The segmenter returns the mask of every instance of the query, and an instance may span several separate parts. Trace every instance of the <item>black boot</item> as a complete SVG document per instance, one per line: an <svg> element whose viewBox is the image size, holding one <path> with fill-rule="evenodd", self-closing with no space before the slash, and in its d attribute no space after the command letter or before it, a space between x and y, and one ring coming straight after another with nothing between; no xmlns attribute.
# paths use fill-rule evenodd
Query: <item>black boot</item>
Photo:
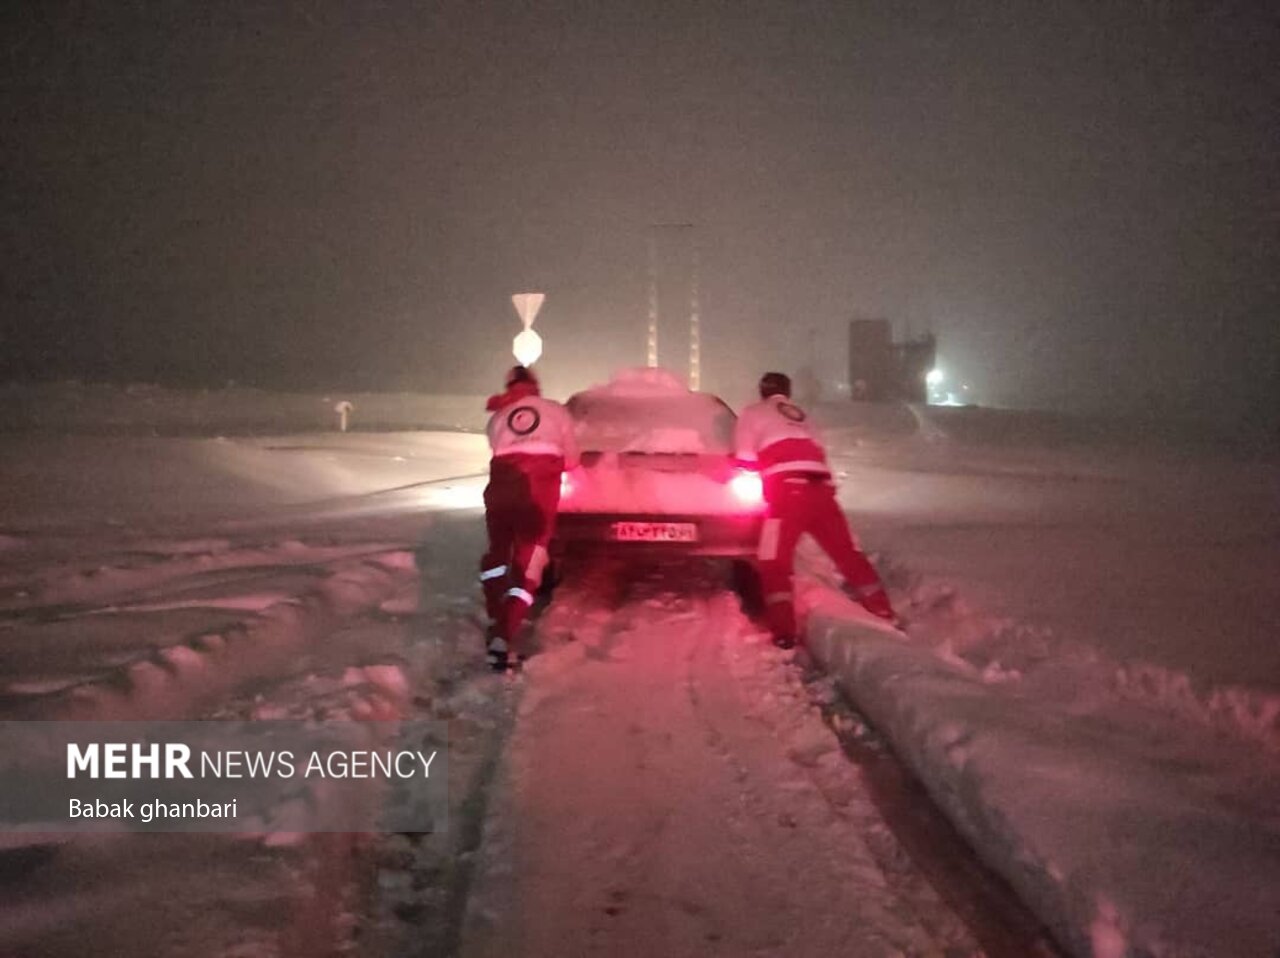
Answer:
<svg viewBox="0 0 1280 958"><path fill-rule="evenodd" d="M503 672L507 670L509 663L509 647L507 641L500 636L494 635L489 640L487 644L487 653L491 670L498 672Z"/></svg>

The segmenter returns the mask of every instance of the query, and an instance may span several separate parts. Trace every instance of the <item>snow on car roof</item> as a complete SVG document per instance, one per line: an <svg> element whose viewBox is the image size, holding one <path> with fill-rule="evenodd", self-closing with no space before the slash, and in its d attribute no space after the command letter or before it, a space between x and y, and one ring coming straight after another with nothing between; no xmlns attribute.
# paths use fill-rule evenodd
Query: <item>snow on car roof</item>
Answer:
<svg viewBox="0 0 1280 958"><path fill-rule="evenodd" d="M584 392L593 394L623 396L684 395L691 393L684 381L673 371L660 367L629 367L616 370L607 383L591 387Z"/></svg>
<svg viewBox="0 0 1280 958"><path fill-rule="evenodd" d="M570 398L567 407L575 419L579 444L585 450L620 452L682 453L731 452L735 414L714 395L689 390L673 372L660 368L621 369L607 384L590 388Z"/></svg>

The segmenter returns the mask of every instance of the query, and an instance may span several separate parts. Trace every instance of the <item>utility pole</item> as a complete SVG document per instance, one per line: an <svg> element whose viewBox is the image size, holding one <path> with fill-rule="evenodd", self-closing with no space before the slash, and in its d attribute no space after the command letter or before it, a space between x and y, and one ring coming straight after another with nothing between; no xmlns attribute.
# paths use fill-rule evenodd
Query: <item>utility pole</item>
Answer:
<svg viewBox="0 0 1280 958"><path fill-rule="evenodd" d="M699 293L699 251L695 237L693 241L690 307L690 332L689 389L700 390L700 316Z"/></svg>
<svg viewBox="0 0 1280 958"><path fill-rule="evenodd" d="M647 366L652 368L658 366L658 300L657 277L657 252L656 233L651 229L648 239L648 313L647 354Z"/></svg>
<svg viewBox="0 0 1280 958"><path fill-rule="evenodd" d="M658 355L659 291L659 255L658 236L660 231L686 233L691 237L690 262L691 267L689 301L690 319L689 386L695 390L700 387L701 369L699 262L699 253L692 223L656 223L650 225L648 233L648 315L647 364L651 367L658 365Z"/></svg>

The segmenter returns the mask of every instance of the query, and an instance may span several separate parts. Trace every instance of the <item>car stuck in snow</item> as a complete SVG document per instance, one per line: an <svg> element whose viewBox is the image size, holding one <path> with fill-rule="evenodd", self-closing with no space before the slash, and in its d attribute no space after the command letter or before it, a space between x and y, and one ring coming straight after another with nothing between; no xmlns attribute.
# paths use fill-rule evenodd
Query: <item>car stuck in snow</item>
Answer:
<svg viewBox="0 0 1280 958"><path fill-rule="evenodd" d="M712 394L689 390L675 375L658 367L619 371L609 383L574 394L565 404L574 421L582 462L563 476L553 555L606 551L627 555L660 554L749 557L756 551L765 508L759 475L736 464L732 447L736 416L727 404Z"/></svg>

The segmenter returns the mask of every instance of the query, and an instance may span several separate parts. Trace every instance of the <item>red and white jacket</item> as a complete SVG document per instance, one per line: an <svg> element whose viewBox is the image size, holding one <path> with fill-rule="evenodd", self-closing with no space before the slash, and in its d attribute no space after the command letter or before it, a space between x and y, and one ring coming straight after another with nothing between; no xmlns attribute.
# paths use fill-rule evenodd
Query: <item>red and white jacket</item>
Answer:
<svg viewBox="0 0 1280 958"><path fill-rule="evenodd" d="M737 458L744 463L757 465L763 477L791 472L831 474L819 434L804 410L782 395L774 395L743 409L738 418L735 431L735 449Z"/></svg>
<svg viewBox="0 0 1280 958"><path fill-rule="evenodd" d="M561 404L539 395L535 385L518 382L503 393L490 397L486 408L493 413L485 429L494 459L517 456L551 456L565 459L565 468L572 468L577 464L578 454L573 420Z"/></svg>

